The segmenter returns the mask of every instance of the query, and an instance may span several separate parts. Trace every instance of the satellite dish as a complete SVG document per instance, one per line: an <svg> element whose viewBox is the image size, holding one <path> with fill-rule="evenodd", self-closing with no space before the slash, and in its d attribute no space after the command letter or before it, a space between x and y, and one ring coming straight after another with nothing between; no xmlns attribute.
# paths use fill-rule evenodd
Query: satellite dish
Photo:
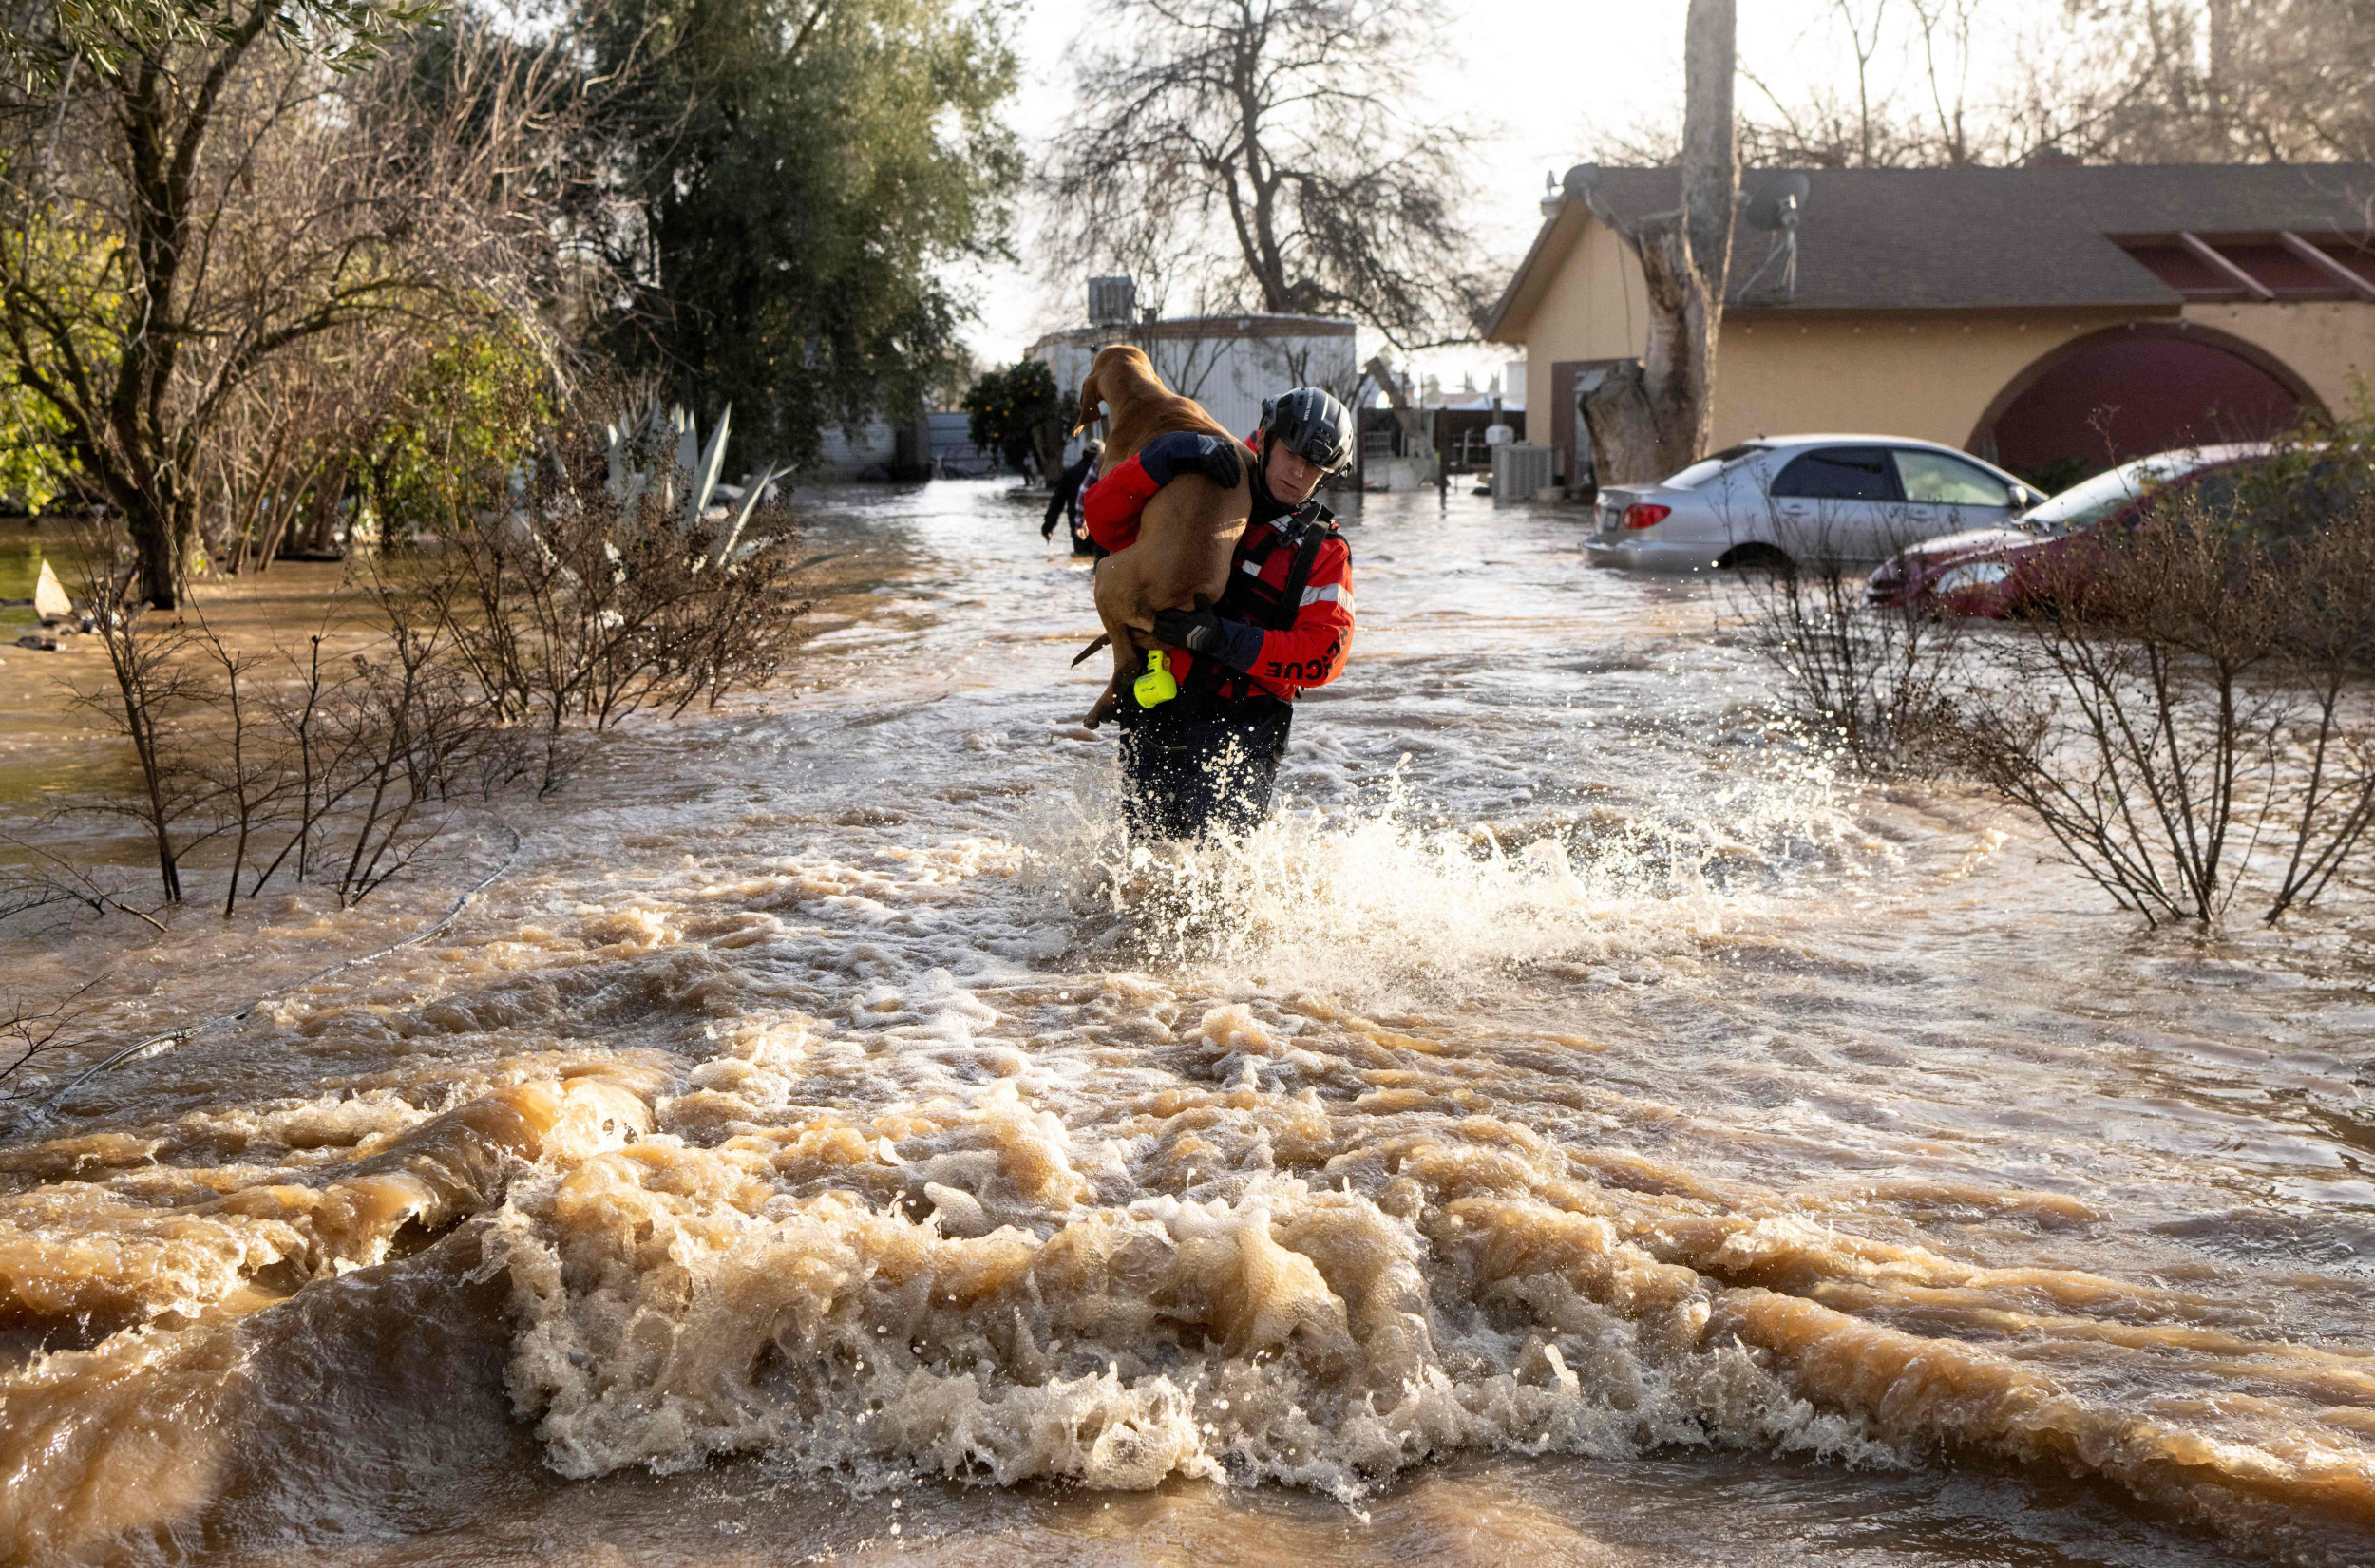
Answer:
<svg viewBox="0 0 2375 1568"><path fill-rule="evenodd" d="M1810 195L1811 186L1807 176L1802 172L1789 171L1768 181L1748 199L1744 216L1750 227L1768 232L1794 229Z"/></svg>
<svg viewBox="0 0 2375 1568"><path fill-rule="evenodd" d="M1583 162L1572 166L1567 171L1562 181L1562 192L1567 199L1583 200L1588 192L1594 188L1600 179L1602 171L1598 163Z"/></svg>
<svg viewBox="0 0 2375 1568"><path fill-rule="evenodd" d="M1758 190L1749 196L1743 215L1750 227L1774 234L1773 246L1753 274L1734 291L1736 298L1749 298L1767 273L1779 263L1778 292L1784 300L1794 300L1797 282L1798 233L1800 217L1810 192L1810 181L1803 172L1785 171L1762 182Z"/></svg>

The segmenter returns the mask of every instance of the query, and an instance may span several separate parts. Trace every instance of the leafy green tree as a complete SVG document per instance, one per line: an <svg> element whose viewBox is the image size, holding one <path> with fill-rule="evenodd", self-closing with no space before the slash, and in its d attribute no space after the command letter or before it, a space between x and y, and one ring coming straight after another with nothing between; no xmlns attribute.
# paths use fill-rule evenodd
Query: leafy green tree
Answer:
<svg viewBox="0 0 2375 1568"><path fill-rule="evenodd" d="M246 7L216 0L58 0L28 8L26 24L12 18L0 28L0 61L27 87L53 86L73 66L86 66L102 76L115 76L141 54L180 44L236 40L245 27ZM377 53L397 31L433 16L439 7L429 3L387 4L384 0L295 0L271 9L270 31L279 41L317 51L335 65L355 64Z"/></svg>
<svg viewBox="0 0 2375 1568"><path fill-rule="evenodd" d="M998 113L1016 83L1005 0L581 0L595 70L619 73L624 85L605 129L633 218L621 225L607 211L587 225L635 286L606 324L608 343L625 363L656 372L689 406L735 408L736 466L810 457L823 428L915 407L957 354L961 303L941 279L947 262L1001 255L1022 159Z"/></svg>
<svg viewBox="0 0 2375 1568"><path fill-rule="evenodd" d="M0 387L0 498L39 515L55 500L71 473L71 463L58 447L65 428L47 403L18 387Z"/></svg>
<svg viewBox="0 0 2375 1568"><path fill-rule="evenodd" d="M529 463L540 430L549 428L558 412L550 375L537 347L507 320L500 317L480 330L437 345L407 381L393 412L365 454L363 487L384 538L413 526L445 527L498 501L510 475Z"/></svg>
<svg viewBox="0 0 2375 1568"><path fill-rule="evenodd" d="M1052 372L1044 361L1026 359L1005 368L983 373L966 393L961 406L969 415L969 436L975 446L997 452L1007 466L1020 472L1027 458L1037 462L1044 476L1054 473L1050 441L1059 410L1059 393Z"/></svg>

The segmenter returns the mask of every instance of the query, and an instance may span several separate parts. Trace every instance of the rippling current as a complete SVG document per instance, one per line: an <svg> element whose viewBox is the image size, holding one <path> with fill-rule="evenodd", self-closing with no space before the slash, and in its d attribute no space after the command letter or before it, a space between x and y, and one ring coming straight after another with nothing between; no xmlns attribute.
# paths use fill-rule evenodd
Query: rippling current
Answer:
<svg viewBox="0 0 2375 1568"><path fill-rule="evenodd" d="M12 1561L336 1563L1266 1562L2014 1564L2375 1561L2375 1126L2367 907L2351 903L2277 933L2144 935L2043 853L2036 832L1956 789L1851 784L1769 718L1763 672L1723 630L1723 589L1586 568L1571 515L1375 497L1352 535L1360 631L1348 674L1302 704L1277 819L1247 841L1188 853L1127 843L1114 822L1112 744L1075 727L1096 682L1066 662L1094 628L1085 574L991 484L813 497L817 635L781 686L716 715L630 729L550 803L466 828L425 877L342 914L307 893L226 924L192 910L169 931L66 928L8 946L9 987L38 997L100 975L89 1058L422 929L478 877L503 872L449 933L272 1001L245 1023L90 1079L47 1124L0 1141L0 1555Z"/></svg>

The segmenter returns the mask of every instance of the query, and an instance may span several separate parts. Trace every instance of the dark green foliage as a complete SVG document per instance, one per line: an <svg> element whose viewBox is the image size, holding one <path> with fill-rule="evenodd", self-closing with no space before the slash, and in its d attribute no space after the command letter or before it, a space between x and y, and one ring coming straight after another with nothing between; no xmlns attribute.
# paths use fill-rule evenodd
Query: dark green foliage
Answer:
<svg viewBox="0 0 2375 1568"><path fill-rule="evenodd" d="M632 289L602 323L610 347L627 364L651 369L689 406L736 408L734 469L809 457L824 427L910 410L956 354L960 304L940 276L950 260L998 255L1022 164L1010 132L995 117L1016 79L1003 0L627 0L597 9L588 2L584 22L598 71L634 66L609 122L614 155L632 216L605 220Z"/></svg>
<svg viewBox="0 0 2375 1568"><path fill-rule="evenodd" d="M2362 387L2357 406L2337 416L2313 416L2274 439L2272 454L2266 463L2246 467L2204 499L2214 507L2232 507L2235 523L2265 541L2295 544L2321 532L2334 519L2349 513L2375 485L2375 408Z"/></svg>
<svg viewBox="0 0 2375 1568"><path fill-rule="evenodd" d="M54 5L31 8L0 28L0 63L20 84L45 89L58 83L70 61L111 78L134 59L181 44L236 41L256 13L263 14L265 33L284 45L310 49L342 69L373 57L396 36L435 15L439 8L423 0L294 0L291 3L229 0L58 0Z"/></svg>
<svg viewBox="0 0 2375 1568"><path fill-rule="evenodd" d="M1004 369L992 369L979 377L965 395L961 406L969 415L969 437L977 447L997 452L1007 467L1021 472L1028 458L1037 460L1046 469L1045 439L1058 413L1059 394L1051 370L1043 361L1027 358Z"/></svg>
<svg viewBox="0 0 2375 1568"><path fill-rule="evenodd" d="M536 440L557 414L549 376L532 343L502 317L491 317L484 327L439 343L405 382L386 419L357 456L359 486L385 538L395 538L498 504L510 476L533 459Z"/></svg>

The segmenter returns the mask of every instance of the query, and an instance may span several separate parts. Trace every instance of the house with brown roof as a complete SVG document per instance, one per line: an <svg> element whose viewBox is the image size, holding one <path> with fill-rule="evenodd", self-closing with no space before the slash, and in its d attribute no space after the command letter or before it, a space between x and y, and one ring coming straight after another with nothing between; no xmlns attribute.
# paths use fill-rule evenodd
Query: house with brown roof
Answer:
<svg viewBox="0 0 2375 1568"><path fill-rule="evenodd" d="M2210 439L2252 439L2310 413L2346 413L2375 380L2375 164L1752 171L1743 176L1717 364L1714 445L1794 432L1853 431L1919 437L1965 448L2049 486L2128 456ZM1576 409L1594 370L1643 356L1649 323L1639 263L1603 217L1628 222L1680 204L1677 170L1578 166L1544 206L1544 223L1489 321L1487 339L1527 349L1527 441L1558 448L1558 471L1570 484L1590 481L1589 442Z"/></svg>

